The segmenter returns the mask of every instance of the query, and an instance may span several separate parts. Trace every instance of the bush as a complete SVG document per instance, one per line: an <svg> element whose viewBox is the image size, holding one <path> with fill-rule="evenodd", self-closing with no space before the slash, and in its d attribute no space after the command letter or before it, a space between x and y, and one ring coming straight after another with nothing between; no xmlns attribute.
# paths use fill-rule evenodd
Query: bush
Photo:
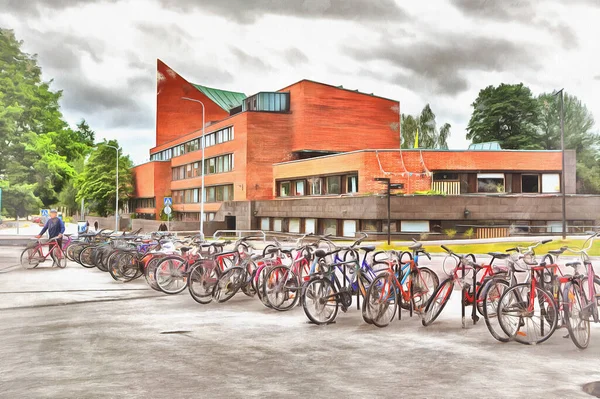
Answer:
<svg viewBox="0 0 600 399"><path fill-rule="evenodd" d="M464 237L470 239L474 237L475 233L474 228L472 228L472 227L468 229L463 233Z"/></svg>
<svg viewBox="0 0 600 399"><path fill-rule="evenodd" d="M429 235L428 233L421 233L420 236L420 241L424 241L427 240L427 239Z"/></svg>
<svg viewBox="0 0 600 399"><path fill-rule="evenodd" d="M445 196L447 195L443 192L438 190L424 190L422 191L415 191L414 194L417 195L436 196Z"/></svg>
<svg viewBox="0 0 600 399"><path fill-rule="evenodd" d="M445 231L444 229L444 233L449 239L453 239L456 236L457 232L456 230L452 229L446 229Z"/></svg>

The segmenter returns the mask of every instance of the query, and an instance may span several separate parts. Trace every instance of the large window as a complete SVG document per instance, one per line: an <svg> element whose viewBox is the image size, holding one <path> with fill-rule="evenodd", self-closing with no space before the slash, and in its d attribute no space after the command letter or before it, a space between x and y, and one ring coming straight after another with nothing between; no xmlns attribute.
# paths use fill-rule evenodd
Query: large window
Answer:
<svg viewBox="0 0 600 399"><path fill-rule="evenodd" d="M483 193L500 193L505 192L505 185L504 174L500 173L487 173L483 174L477 174L478 188L478 192Z"/></svg>
<svg viewBox="0 0 600 399"><path fill-rule="evenodd" d="M215 202L232 201L234 198L233 185L224 185L220 186L205 187L205 202Z"/></svg>
<svg viewBox="0 0 600 399"><path fill-rule="evenodd" d="M322 234L326 235L330 234L335 236L336 234L337 236L337 220L335 219L322 219L321 222L322 230Z"/></svg>
<svg viewBox="0 0 600 399"><path fill-rule="evenodd" d="M288 180L287 182L281 182L279 185L279 196L284 197L289 196L290 194L290 188L291 184Z"/></svg>
<svg viewBox="0 0 600 399"><path fill-rule="evenodd" d="M542 193L559 193L561 189L560 186L560 174L542 174Z"/></svg>
<svg viewBox="0 0 600 399"><path fill-rule="evenodd" d="M155 198L136 198L134 204L134 208L154 208L155 206Z"/></svg>
<svg viewBox="0 0 600 399"><path fill-rule="evenodd" d="M326 177L326 186L327 194L341 194L341 176L328 176L330 177Z"/></svg>
<svg viewBox="0 0 600 399"><path fill-rule="evenodd" d="M257 111L280 112L289 112L289 93L271 92L262 92L247 98L242 102L242 111Z"/></svg>
<svg viewBox="0 0 600 399"><path fill-rule="evenodd" d="M307 218L306 220L305 218L305 228L304 232L307 234L313 233L311 234L316 234L316 219L311 219Z"/></svg>
<svg viewBox="0 0 600 399"><path fill-rule="evenodd" d="M290 218L289 221L288 229L290 233L300 233L300 219L298 218Z"/></svg>
<svg viewBox="0 0 600 399"><path fill-rule="evenodd" d="M429 232L430 228L430 226L429 221L401 221L401 232L414 233L416 233Z"/></svg>
<svg viewBox="0 0 600 399"><path fill-rule="evenodd" d="M305 195L305 191L304 188L305 184L304 180L299 180L294 183L295 187L295 191L294 195L298 196L302 196Z"/></svg>
<svg viewBox="0 0 600 399"><path fill-rule="evenodd" d="M355 220L344 220L343 223L343 236L346 237L355 237L357 221Z"/></svg>
<svg viewBox="0 0 600 399"><path fill-rule="evenodd" d="M270 229L270 218L266 217L264 217L260 219L260 226L261 230L265 231L269 231Z"/></svg>
<svg viewBox="0 0 600 399"><path fill-rule="evenodd" d="M358 176L356 175L350 175L346 176L346 192L349 193L357 193L358 191Z"/></svg>
<svg viewBox="0 0 600 399"><path fill-rule="evenodd" d="M540 190L540 176L537 174L522 174L522 193L538 193Z"/></svg>
<svg viewBox="0 0 600 399"><path fill-rule="evenodd" d="M309 178L310 190L311 188L310 193L312 195L321 195L322 193L322 179L318 177L314 177L310 179Z"/></svg>

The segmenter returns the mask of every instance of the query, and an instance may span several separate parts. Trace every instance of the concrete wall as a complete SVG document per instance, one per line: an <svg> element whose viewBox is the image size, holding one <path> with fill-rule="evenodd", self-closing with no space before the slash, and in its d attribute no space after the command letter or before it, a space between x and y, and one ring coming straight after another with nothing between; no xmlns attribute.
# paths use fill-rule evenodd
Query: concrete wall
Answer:
<svg viewBox="0 0 600 399"><path fill-rule="evenodd" d="M455 197L429 196L415 196L391 197L391 218L399 220L462 220L466 221L484 220L561 220L561 195L516 195L494 196L464 195ZM375 196L362 197L315 198L305 199L287 199L255 202L252 211L259 217L292 217L354 219L387 219L387 202L385 197ZM567 220L600 220L600 196L566 195ZM465 209L469 211L469 215L465 218Z"/></svg>

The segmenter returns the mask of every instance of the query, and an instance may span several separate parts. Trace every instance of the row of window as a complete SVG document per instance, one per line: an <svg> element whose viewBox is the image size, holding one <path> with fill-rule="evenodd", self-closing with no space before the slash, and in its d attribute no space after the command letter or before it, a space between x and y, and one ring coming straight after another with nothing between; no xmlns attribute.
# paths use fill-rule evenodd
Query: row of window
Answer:
<svg viewBox="0 0 600 399"><path fill-rule="evenodd" d="M201 149L203 145L206 148L229 141L234 140L234 130L232 126L205 135L187 142L167 149L151 155L151 160L166 160L194 151Z"/></svg>
<svg viewBox="0 0 600 399"><path fill-rule="evenodd" d="M181 221L191 222L194 221L198 222L200 218L200 213L198 212L176 212L174 220ZM215 212L205 212L204 215L204 221L213 221L216 214Z"/></svg>
<svg viewBox="0 0 600 399"><path fill-rule="evenodd" d="M213 202L234 201L234 195L233 184L229 184L227 185L205 187L204 192L204 202L208 203ZM174 204L195 203L200 203L201 201L200 193L201 189L199 188L193 188L195 189L178 190L172 191L173 202Z"/></svg>
<svg viewBox="0 0 600 399"><path fill-rule="evenodd" d="M242 111L258 111L281 112L288 112L290 108L289 93L271 92L261 92L244 100L242 104Z"/></svg>
<svg viewBox="0 0 600 399"><path fill-rule="evenodd" d="M227 154L221 156L205 159L204 166L204 174L226 173L234 169L234 154ZM197 177L201 176L201 161L192 163L172 168L172 180L180 180Z"/></svg>
<svg viewBox="0 0 600 399"><path fill-rule="evenodd" d="M462 178L469 181L473 178L473 183L467 182L469 187L465 192L494 193L508 193L512 192L531 193L556 193L560 192L560 174L556 173L526 173L522 174L516 173L481 173L477 174L467 174ZM458 195L461 191L461 179L459 173L441 172L437 172L433 174L433 181L432 188L437 189L451 195Z"/></svg>
<svg viewBox="0 0 600 399"><path fill-rule="evenodd" d="M355 173L350 175L340 175L321 177L312 177L307 179L303 179L286 181L279 181L277 187L278 191L277 195L280 197L312 195L330 195L350 193L358 193L358 177Z"/></svg>
<svg viewBox="0 0 600 399"><path fill-rule="evenodd" d="M155 208L155 198L137 198L133 200L131 206L133 209L140 208Z"/></svg>

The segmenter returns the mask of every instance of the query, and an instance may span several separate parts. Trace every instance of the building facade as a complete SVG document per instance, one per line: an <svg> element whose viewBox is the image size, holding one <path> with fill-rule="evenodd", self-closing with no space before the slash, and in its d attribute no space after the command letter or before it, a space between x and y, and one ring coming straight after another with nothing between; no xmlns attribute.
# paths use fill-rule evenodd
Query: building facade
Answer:
<svg viewBox="0 0 600 399"><path fill-rule="evenodd" d="M382 209L384 187L376 178L389 178L392 183L401 183L403 188L392 192L391 230L395 234L440 234L449 229L461 232L474 228L482 233L493 227L502 234L517 231L542 233L556 230L561 216L560 209L562 160L560 151L509 151L496 148L458 151L400 149L398 125L400 103L396 101L336 86L305 80L272 92L260 92L253 95L216 89L190 83L159 60L157 66L156 146L150 150L150 162L134 167L135 197L130 207L138 217L158 219L163 209L163 197L172 197L175 220L199 221L201 199L205 201L205 222L223 222L228 229L259 229L285 233L308 232L352 236L363 230L375 235L387 232L387 206ZM596 225L598 197L575 195L575 153L566 151L565 192L571 205L568 217L571 227ZM201 176L205 175L205 191L201 191ZM205 154L204 169L201 160L203 146Z"/></svg>

